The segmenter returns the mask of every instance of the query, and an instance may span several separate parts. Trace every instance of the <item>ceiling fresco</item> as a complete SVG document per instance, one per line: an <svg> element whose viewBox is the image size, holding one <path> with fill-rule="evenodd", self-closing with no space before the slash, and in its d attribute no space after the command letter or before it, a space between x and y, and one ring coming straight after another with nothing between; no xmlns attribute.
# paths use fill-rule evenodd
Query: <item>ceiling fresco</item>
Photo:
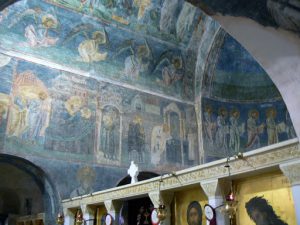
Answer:
<svg viewBox="0 0 300 225"><path fill-rule="evenodd" d="M212 79L211 96L224 99L239 101L258 101L274 99L281 99L281 96L278 90L268 75L264 70L246 50L234 39L230 35L226 34L222 45L220 48Z"/></svg>
<svg viewBox="0 0 300 225"><path fill-rule="evenodd" d="M249 53L249 52L227 33L221 29L216 36L210 50L206 65L202 87L202 94L203 96L217 100L232 102L260 102L274 100L283 100L276 86L265 71ZM196 89L199 82L197 76L196 78Z"/></svg>
<svg viewBox="0 0 300 225"><path fill-rule="evenodd" d="M244 17L249 18L265 26L279 27L284 29L298 33L300 32L300 2L296 0L288 0L284 1L278 0L254 0L250 1L244 0L201 0L203 1L195 0L187 0L187 1L200 8L205 12L210 15L221 13L222 15L226 15L240 17Z"/></svg>
<svg viewBox="0 0 300 225"><path fill-rule="evenodd" d="M193 31L198 21L207 17L191 4L180 1L166 1L162 4L155 1L134 1L130 4L127 0L117 5L114 1L65 1L59 0L50 2L42 1L20 1L2 11L0 15L0 47L5 51L13 51L63 66L67 69L76 70L79 74L83 74L91 77L115 80L143 89L147 89L187 100L193 100L193 84L195 57L195 53L189 45Z"/></svg>

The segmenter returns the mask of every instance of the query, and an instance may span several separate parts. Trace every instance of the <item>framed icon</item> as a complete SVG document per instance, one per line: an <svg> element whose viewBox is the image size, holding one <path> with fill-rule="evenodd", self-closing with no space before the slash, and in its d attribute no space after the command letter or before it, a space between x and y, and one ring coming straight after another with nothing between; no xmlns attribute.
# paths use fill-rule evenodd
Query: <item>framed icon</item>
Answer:
<svg viewBox="0 0 300 225"><path fill-rule="evenodd" d="M152 225L159 225L160 223L160 221L158 217L158 213L156 208L154 208L151 213L151 218L150 216Z"/></svg>

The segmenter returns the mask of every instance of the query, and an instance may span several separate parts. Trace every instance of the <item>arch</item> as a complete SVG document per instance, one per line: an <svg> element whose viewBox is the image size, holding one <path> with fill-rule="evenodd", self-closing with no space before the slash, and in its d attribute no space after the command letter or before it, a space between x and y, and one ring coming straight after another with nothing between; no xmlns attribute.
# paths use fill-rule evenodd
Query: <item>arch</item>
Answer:
<svg viewBox="0 0 300 225"><path fill-rule="evenodd" d="M145 110L145 106L143 100L139 94L137 94L137 96L136 94L132 100L131 104L132 110L137 111L144 112Z"/></svg>
<svg viewBox="0 0 300 225"><path fill-rule="evenodd" d="M22 171L30 177L31 177L42 194L45 216L45 224L55 224L56 216L59 210L60 206L61 199L53 183L49 177L42 169L26 159L19 157L11 155L5 154L0 154L0 164L3 163L10 165L17 168Z"/></svg>
<svg viewBox="0 0 300 225"><path fill-rule="evenodd" d="M140 171L138 177L138 181L141 181L149 179L160 176L160 175L154 172L148 171ZM128 175L124 177L118 181L116 187L122 186L123 185L130 184L131 182L131 177Z"/></svg>
<svg viewBox="0 0 300 225"><path fill-rule="evenodd" d="M163 110L164 123L168 125L169 131L171 137L166 143L166 157L165 155L166 160L172 163L175 163L184 164L183 142L183 139L185 135L184 130L184 123L183 119L182 112L179 108L175 103L171 103L166 107ZM179 134L178 136L177 132L179 127Z"/></svg>
<svg viewBox="0 0 300 225"><path fill-rule="evenodd" d="M288 109L295 129L298 137L300 136L300 117L298 116L300 109L300 103L298 100L300 97L300 92L294 91L299 89L300 81L299 82L300 66L300 37L295 33L280 29L265 27L250 19L238 17L218 15L213 15L212 18L220 23L221 27L238 41L255 59L267 73L279 91Z"/></svg>

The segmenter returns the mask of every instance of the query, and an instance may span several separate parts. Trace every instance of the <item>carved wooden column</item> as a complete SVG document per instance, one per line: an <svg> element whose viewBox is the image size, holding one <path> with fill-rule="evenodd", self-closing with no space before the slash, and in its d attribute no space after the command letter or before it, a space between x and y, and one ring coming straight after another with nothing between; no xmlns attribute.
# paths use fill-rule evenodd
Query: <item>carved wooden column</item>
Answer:
<svg viewBox="0 0 300 225"><path fill-rule="evenodd" d="M280 164L280 168L286 177L287 177L291 184L291 186L293 197L295 209L295 213L297 218L297 224L300 225L300 160L296 160L298 161L293 161L288 163Z"/></svg>
<svg viewBox="0 0 300 225"><path fill-rule="evenodd" d="M107 200L103 203L105 204L105 209L106 207L107 213L108 213L113 217L114 223L112 224L117 225L119 224L119 216L120 210L122 206L122 201L111 200Z"/></svg>
<svg viewBox="0 0 300 225"><path fill-rule="evenodd" d="M160 222L160 225L171 225L171 208L170 206L174 196L174 193L172 192L163 193L159 193L159 191L153 191L148 194L155 208L159 208L158 207L160 203L160 199L166 207L167 212L167 216L165 220Z"/></svg>
<svg viewBox="0 0 300 225"><path fill-rule="evenodd" d="M64 225L74 225L75 219L75 214L69 209L65 208L63 209L64 219Z"/></svg>
<svg viewBox="0 0 300 225"><path fill-rule="evenodd" d="M208 198L208 204L215 208L219 207L224 204L224 198L222 192L220 181L217 179L214 180L208 181L199 182L203 190ZM217 225L225 225L229 224L229 221L227 217L218 210L216 210L216 215Z"/></svg>
<svg viewBox="0 0 300 225"><path fill-rule="evenodd" d="M85 224L86 225L93 225L94 223L94 210L89 206L85 204L81 205L81 208L84 220L86 221Z"/></svg>

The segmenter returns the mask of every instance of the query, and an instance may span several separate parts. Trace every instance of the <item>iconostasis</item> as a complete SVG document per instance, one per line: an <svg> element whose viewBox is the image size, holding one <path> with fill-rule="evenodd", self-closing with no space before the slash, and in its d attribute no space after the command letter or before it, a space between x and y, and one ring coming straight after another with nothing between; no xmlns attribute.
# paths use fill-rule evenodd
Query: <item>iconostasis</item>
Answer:
<svg viewBox="0 0 300 225"><path fill-rule="evenodd" d="M195 222L198 224L206 224L206 221L204 213L204 205L208 203L208 200L205 194L199 185L199 186L190 189L186 189L183 191L175 192L174 194L172 212L172 219L171 224L178 225L182 225L195 224ZM199 221L196 222L196 221L199 217ZM194 210L195 212L192 211ZM194 222L192 221L195 220Z"/></svg>
<svg viewBox="0 0 300 225"><path fill-rule="evenodd" d="M245 225L265 224L264 222L258 220L273 221L273 224L283 225L288 224L290 225L297 224L291 187L289 181L285 176L278 172L279 173L271 173L244 179L236 182L238 201L238 208L236 217L237 225Z"/></svg>

